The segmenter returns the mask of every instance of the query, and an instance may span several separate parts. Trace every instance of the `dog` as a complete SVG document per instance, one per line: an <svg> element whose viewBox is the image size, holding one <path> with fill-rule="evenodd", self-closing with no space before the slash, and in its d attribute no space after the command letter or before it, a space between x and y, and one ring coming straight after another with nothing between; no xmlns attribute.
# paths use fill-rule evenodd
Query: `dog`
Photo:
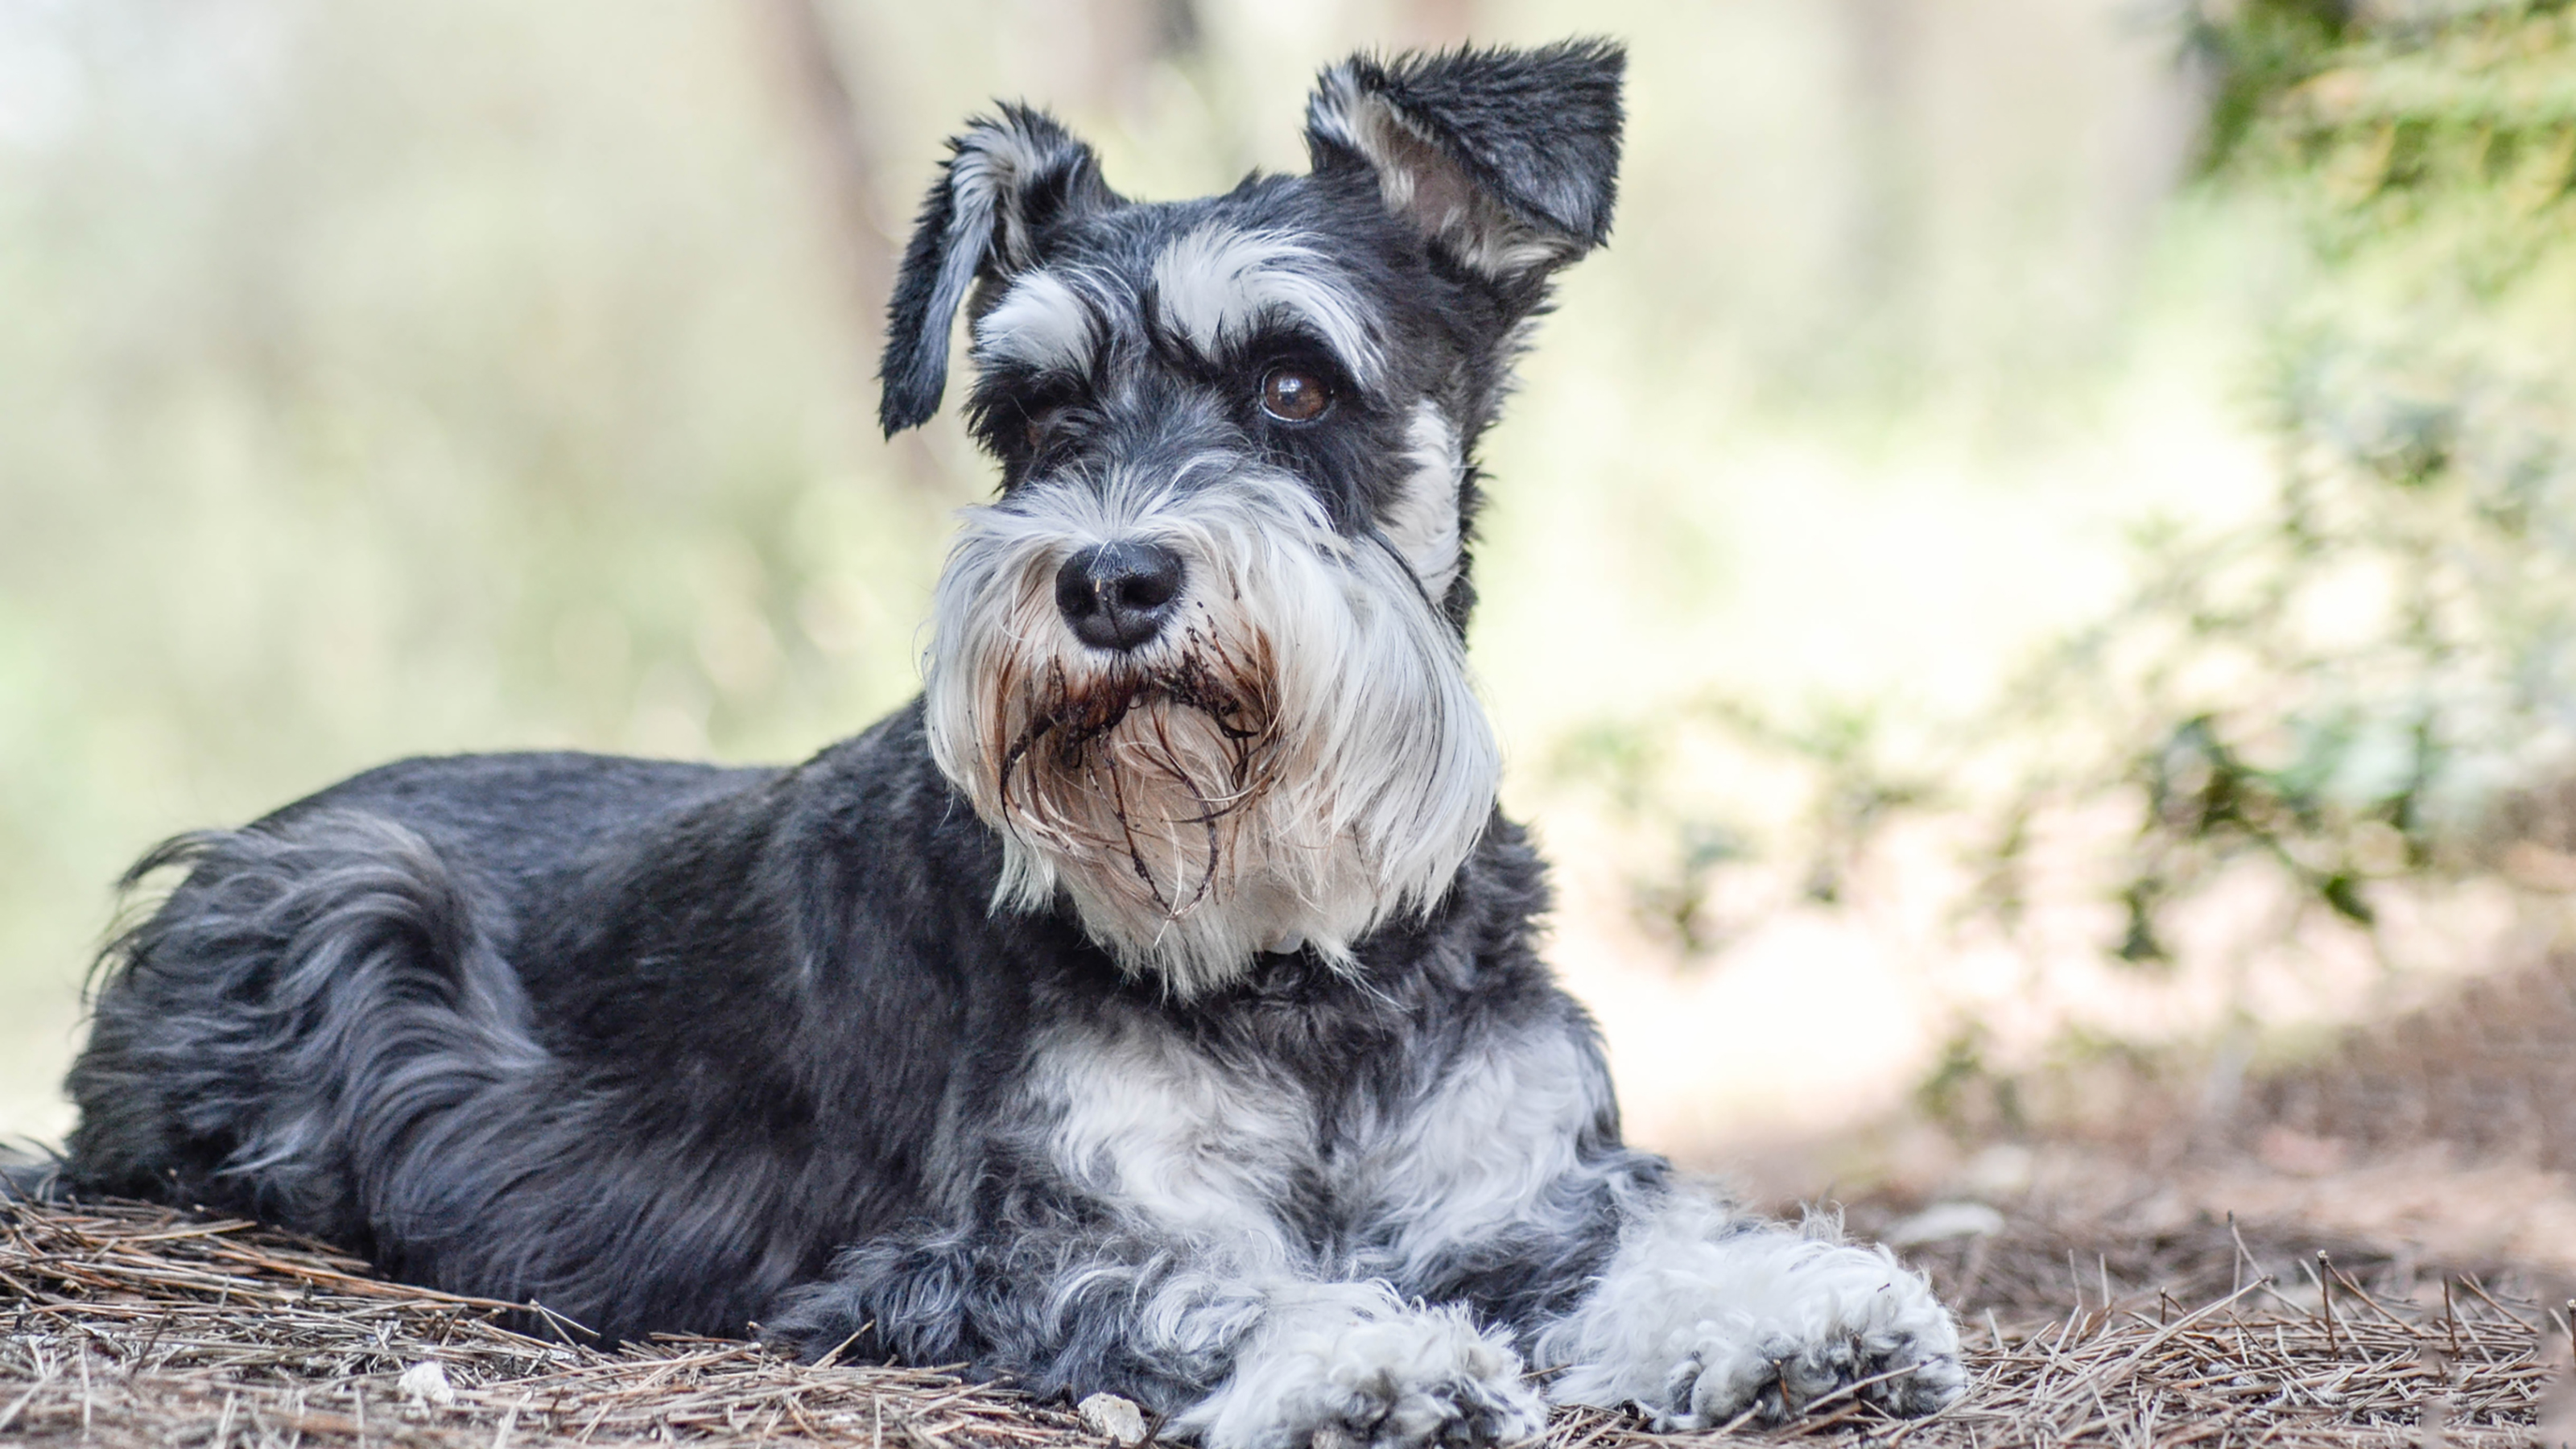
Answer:
<svg viewBox="0 0 2576 1449"><path fill-rule="evenodd" d="M1936 1411L1963 1389L1955 1324L1924 1282L1883 1251L1748 1216L1624 1142L1597 1030L1534 953L1547 888L1525 833L1496 810L1499 750L1466 671L1476 451L1555 273L1606 240L1621 142L1623 51L1585 41L1350 60L1323 72L1305 118L1311 170L1169 205L1120 198L1089 148L1043 112L1007 105L956 137L904 254L891 304L880 416L889 437L936 413L961 311L976 377L964 413L1002 473L996 501L969 511L937 587L921 698L796 768L728 768L559 753L412 759L356 776L241 829L179 837L135 867L185 876L104 958L62 1172L69 1187L249 1214L344 1245L402 1281L544 1307L613 1340L658 1331L763 1335L806 1356L964 1364L1043 1394L1116 1391L1214 1449L1498 1443L1536 1433L1548 1402L1639 1407L1665 1430L1783 1417L1840 1390L1904 1416Z"/></svg>

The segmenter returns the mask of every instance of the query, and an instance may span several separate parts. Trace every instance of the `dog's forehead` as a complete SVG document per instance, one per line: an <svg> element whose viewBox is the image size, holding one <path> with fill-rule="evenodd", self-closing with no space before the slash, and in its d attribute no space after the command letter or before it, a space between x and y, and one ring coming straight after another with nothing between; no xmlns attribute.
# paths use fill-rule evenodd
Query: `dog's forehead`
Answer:
<svg viewBox="0 0 2576 1449"><path fill-rule="evenodd" d="M1072 220L1050 249L1076 261L1115 265L1132 271L1146 268L1173 245L1193 235L1213 230L1252 233L1293 233L1339 251L1359 249L1396 233L1377 216L1339 207L1307 177L1254 176L1226 194L1184 200L1123 203Z"/></svg>
<svg viewBox="0 0 2576 1449"><path fill-rule="evenodd" d="M1375 207L1353 208L1300 178L1253 178L1228 195L1175 202L1129 203L1067 220L1047 236L1034 264L994 290L973 331L979 360L1076 373L1089 372L1105 348L1155 335L1176 338L1210 360L1222 361L1239 344L1274 331L1300 332L1327 348L1355 378L1372 383L1384 372L1389 333L1402 323L1403 289L1391 284L1407 267L1406 237Z"/></svg>

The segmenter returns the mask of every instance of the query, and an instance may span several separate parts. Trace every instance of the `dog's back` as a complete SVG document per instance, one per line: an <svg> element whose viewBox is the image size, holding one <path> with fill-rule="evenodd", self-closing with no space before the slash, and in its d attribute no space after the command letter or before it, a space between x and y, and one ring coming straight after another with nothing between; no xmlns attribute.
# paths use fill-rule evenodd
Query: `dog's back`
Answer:
<svg viewBox="0 0 2576 1449"><path fill-rule="evenodd" d="M942 809L870 811L874 841L850 838L808 805L893 788L927 768L910 712L797 771L734 769L558 753L410 760L355 777L241 830L180 837L136 869L185 868L179 888L108 952L92 1038L69 1081L82 1115L64 1164L70 1186L254 1214L353 1247L413 1281L547 1305L615 1335L650 1328L740 1332L787 1284L820 1274L833 1246L916 1205L890 1163L918 1156L954 1057L904 1053L905 1025L953 1012L957 983L923 967L937 955L897 945L909 866L976 869L975 852L941 862L935 837ZM981 923L913 920L970 940Z"/></svg>

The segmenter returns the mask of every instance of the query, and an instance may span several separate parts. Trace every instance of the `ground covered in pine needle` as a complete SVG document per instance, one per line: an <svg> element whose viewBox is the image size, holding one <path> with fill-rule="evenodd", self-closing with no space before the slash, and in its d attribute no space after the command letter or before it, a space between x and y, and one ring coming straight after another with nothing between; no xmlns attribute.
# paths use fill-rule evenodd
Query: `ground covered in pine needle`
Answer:
<svg viewBox="0 0 2576 1449"><path fill-rule="evenodd" d="M509 1307L378 1282L363 1264L253 1226L138 1207L0 1205L0 1443L223 1446L318 1445L518 1446L728 1440L926 1449L1109 1444L1067 1407L922 1371L855 1365L803 1367L746 1342L672 1338L612 1353L512 1332L495 1322ZM2565 1314L2530 1283L2430 1271L2348 1248L2323 1253L2221 1222L2115 1243L2089 1242L2063 1224L2008 1221L2003 1230L1927 1247L1918 1256L1963 1310L1976 1384L1965 1402L1929 1421L1888 1422L1847 1398L1813 1404L1802 1423L1737 1439L1805 1438L1989 1449L1998 1445L2517 1445L2564 1439L2576 1425L2565 1380ZM1545 1449L1615 1449L1663 1442L1626 1415L1569 1410L1551 1423Z"/></svg>

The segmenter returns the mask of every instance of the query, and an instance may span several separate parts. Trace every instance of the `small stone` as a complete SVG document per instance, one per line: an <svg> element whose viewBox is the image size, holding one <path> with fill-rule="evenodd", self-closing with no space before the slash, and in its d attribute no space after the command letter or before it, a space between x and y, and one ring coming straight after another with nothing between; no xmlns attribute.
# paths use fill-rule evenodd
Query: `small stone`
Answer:
<svg viewBox="0 0 2576 1449"><path fill-rule="evenodd" d="M454 1405L457 1396L441 1365L434 1361L425 1360L408 1367L397 1380L397 1388L405 1396L420 1403L442 1407Z"/></svg>
<svg viewBox="0 0 2576 1449"><path fill-rule="evenodd" d="M1932 1204L1896 1226L1885 1235L1885 1241L1896 1247L1911 1247L1958 1238L1991 1236L2002 1231L2006 1224L2004 1216L1993 1207L1978 1202L1947 1202Z"/></svg>
<svg viewBox="0 0 2576 1449"><path fill-rule="evenodd" d="M1139 1445L1146 1439L1146 1426L1141 1409L1132 1401L1106 1392L1094 1394L1080 1401L1076 1407L1079 1418L1094 1432L1120 1445Z"/></svg>

